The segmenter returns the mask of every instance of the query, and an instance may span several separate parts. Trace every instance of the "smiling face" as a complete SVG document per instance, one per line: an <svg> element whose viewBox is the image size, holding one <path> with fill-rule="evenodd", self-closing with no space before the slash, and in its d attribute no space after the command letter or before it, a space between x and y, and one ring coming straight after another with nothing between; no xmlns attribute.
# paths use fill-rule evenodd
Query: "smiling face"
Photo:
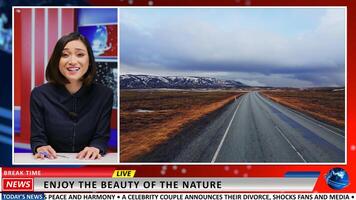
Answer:
<svg viewBox="0 0 356 200"><path fill-rule="evenodd" d="M68 42L63 49L59 63L59 70L64 77L71 83L77 82L80 81L84 74L88 71L89 65L89 57L87 49L83 42L80 40L75 40Z"/></svg>

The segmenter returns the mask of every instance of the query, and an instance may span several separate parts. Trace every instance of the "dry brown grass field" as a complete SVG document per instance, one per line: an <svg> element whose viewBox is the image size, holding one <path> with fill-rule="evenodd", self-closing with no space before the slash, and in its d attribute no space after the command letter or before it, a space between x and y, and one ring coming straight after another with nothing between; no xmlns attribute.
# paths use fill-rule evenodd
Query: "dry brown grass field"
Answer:
<svg viewBox="0 0 356 200"><path fill-rule="evenodd" d="M232 101L236 97L238 97L245 93L230 91L195 91L173 90L121 90L120 95L120 162L127 162L133 161L138 157L150 152L158 145L166 141L174 136L186 125L222 107Z"/></svg>
<svg viewBox="0 0 356 200"><path fill-rule="evenodd" d="M296 110L302 112L315 118L340 128L344 128L345 124L345 94L344 90L322 89L295 90L289 89L291 90L265 91L261 93L271 99L279 103Z"/></svg>

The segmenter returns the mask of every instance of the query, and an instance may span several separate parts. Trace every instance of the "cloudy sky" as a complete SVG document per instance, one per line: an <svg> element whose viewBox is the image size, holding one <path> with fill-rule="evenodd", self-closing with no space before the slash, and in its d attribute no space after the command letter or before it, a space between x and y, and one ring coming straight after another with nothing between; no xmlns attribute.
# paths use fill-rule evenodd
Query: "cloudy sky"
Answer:
<svg viewBox="0 0 356 200"><path fill-rule="evenodd" d="M304 87L327 86L345 86L345 22L344 9L340 8L221 8L183 8L135 9L120 9L120 55L121 59L120 74L139 74L185 76L200 76L241 81L246 84L257 86L285 86Z"/></svg>

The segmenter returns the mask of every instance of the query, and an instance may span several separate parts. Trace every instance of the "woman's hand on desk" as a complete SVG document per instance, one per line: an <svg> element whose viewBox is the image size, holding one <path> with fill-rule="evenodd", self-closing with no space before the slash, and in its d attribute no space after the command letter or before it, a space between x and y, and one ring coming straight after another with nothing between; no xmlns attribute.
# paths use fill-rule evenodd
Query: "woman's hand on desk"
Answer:
<svg viewBox="0 0 356 200"><path fill-rule="evenodd" d="M100 151L98 148L92 147L85 147L82 151L77 154L76 158L79 159L83 159L87 160L91 159L92 160L99 159L101 158Z"/></svg>
<svg viewBox="0 0 356 200"><path fill-rule="evenodd" d="M49 145L45 146L42 146L37 148L37 153L33 156L37 159L45 159L43 158L55 159L57 158L56 151Z"/></svg>

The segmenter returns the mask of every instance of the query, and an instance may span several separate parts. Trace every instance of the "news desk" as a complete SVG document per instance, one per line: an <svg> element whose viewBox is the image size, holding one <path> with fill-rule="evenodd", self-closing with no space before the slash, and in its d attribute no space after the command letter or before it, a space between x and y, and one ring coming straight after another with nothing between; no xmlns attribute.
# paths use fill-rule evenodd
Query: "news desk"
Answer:
<svg viewBox="0 0 356 200"><path fill-rule="evenodd" d="M14 156L14 164L26 164L24 165L33 164L39 165L44 164L44 165L67 164L82 164L86 165L91 164L95 165L106 164L118 164L118 158L117 153L108 153L104 156L99 159L95 160L88 160L82 159L80 160L76 158L77 153L57 153L58 157L55 159L50 159L46 158L42 160L43 159L35 159L32 153L15 153Z"/></svg>

